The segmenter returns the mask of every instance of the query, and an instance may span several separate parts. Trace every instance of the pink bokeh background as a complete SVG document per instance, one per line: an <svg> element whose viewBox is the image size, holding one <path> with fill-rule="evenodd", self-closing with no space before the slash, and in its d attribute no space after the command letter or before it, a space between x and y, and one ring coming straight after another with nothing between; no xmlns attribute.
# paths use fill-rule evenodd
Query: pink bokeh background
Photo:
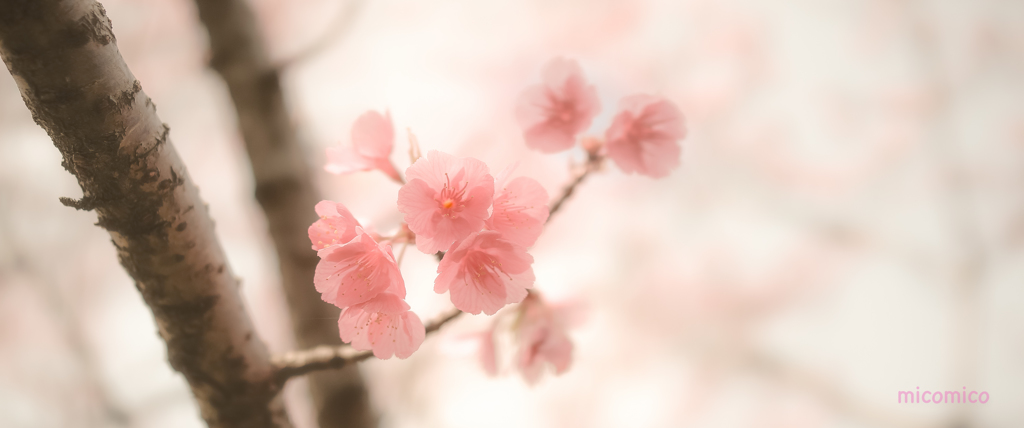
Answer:
<svg viewBox="0 0 1024 428"><path fill-rule="evenodd" d="M329 44L285 69L283 87L323 192L384 232L402 220L395 206L398 186L377 172L335 177L320 171L326 147L347 142L350 125L365 109L390 110L400 137L411 128L423 147L481 159L496 173L512 162L556 196L583 152L543 155L526 149L513 114L516 98L553 55L576 58L601 94L602 110L591 130L606 129L620 97L638 91L675 100L688 119L682 166L664 180L625 175L612 166L585 182L532 248L538 289L583 313L573 332L575 359L570 372L529 387L513 370L488 378L479 365L471 337L490 323L485 316L465 316L406 360L369 361L362 364L384 427L1017 427L1024 423L1024 103L1024 3L1008 1L521 0L517 1L261 0L254 2L274 58L284 62L327 36ZM171 370L152 319L92 213L62 207L57 197L82 195L44 131L33 123L10 76L0 75L0 427L203 427L184 378ZM104 1L123 56L154 102L210 211L260 333L273 353L294 349L273 255L226 89L207 63L206 37L192 3L184 0ZM432 293L435 260L410 248L403 263L410 305L426 320L450 308L448 297ZM985 405L897 404L897 391L914 389L987 391L992 398ZM311 427L312 413L303 381L291 381L285 396L296 426ZM406 139L399 138L393 160L401 171L408 166Z"/></svg>

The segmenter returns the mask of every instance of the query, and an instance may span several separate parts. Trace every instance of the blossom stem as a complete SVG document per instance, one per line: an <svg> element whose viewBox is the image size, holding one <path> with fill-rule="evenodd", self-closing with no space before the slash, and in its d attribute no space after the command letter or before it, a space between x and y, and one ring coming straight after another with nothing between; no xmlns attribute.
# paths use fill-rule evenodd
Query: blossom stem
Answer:
<svg viewBox="0 0 1024 428"><path fill-rule="evenodd" d="M596 171L600 164L601 157L591 157L586 163L582 172L578 173L568 185L564 187L563 191L560 197L553 202L549 211L547 222L551 222L551 217L560 209L570 196L572 196L577 186L579 186L591 172Z"/></svg>
<svg viewBox="0 0 1024 428"><path fill-rule="evenodd" d="M278 385L283 385L288 379L323 370L339 369L374 357L372 351L362 351L354 352L348 344L340 346L333 346L323 345L312 348L290 352L272 359L272 363L274 367L274 378ZM425 333L429 335L439 330L442 326L460 316L464 312L454 308L452 311L437 318L425 326Z"/></svg>
<svg viewBox="0 0 1024 428"><path fill-rule="evenodd" d="M405 252L408 245L408 242L404 242L399 252L399 255L397 256L396 265L400 267Z"/></svg>

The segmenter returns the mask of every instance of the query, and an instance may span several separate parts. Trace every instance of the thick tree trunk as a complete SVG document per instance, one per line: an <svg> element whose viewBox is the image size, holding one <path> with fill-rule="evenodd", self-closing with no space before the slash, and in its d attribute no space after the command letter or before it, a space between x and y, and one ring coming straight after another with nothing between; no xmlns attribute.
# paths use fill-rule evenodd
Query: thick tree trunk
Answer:
<svg viewBox="0 0 1024 428"><path fill-rule="evenodd" d="M211 66L224 78L237 112L239 125L251 163L256 185L256 198L264 210L278 257L283 287L289 303L297 344L302 348L341 344L336 323L340 309L322 301L312 284L317 258L307 238L307 229L317 218L313 208L320 199L312 182L310 169L287 110L281 88L279 72L271 63L252 10L245 0L196 0L200 19L208 30L212 54ZM367 428L377 425L357 366L353 365L340 370L316 373L308 377L321 428Z"/></svg>
<svg viewBox="0 0 1024 428"><path fill-rule="evenodd" d="M13 76L35 121L46 130L63 156L65 168L76 176L85 195L80 201L62 200L68 205L97 211L98 225L109 231L121 262L153 312L161 337L165 340L171 365L185 376L197 400L203 417L211 427L289 427L290 423L278 395L267 350L254 331L238 291L238 286L214 233L207 210L168 137L169 130L156 115L155 108L121 58L103 8L93 0L0 0L0 55Z"/></svg>

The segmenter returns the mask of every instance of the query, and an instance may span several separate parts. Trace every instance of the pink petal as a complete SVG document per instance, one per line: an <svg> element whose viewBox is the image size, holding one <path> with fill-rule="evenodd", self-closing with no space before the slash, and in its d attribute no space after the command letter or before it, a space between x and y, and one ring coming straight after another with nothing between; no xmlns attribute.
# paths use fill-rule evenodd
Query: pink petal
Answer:
<svg viewBox="0 0 1024 428"><path fill-rule="evenodd" d="M411 179L399 191L397 203L400 211L405 213L404 219L414 233L418 235L426 231L433 231L433 218L437 208L437 202L435 198L436 191L424 180L416 179ZM417 235L417 241L422 239Z"/></svg>
<svg viewBox="0 0 1024 428"><path fill-rule="evenodd" d="M497 195L494 200L492 214L486 224L487 228L501 232L504 239L519 245L526 247L532 246L541 233L549 213L547 205L548 195L544 188L534 179L526 177L518 177L501 186L497 191Z"/></svg>
<svg viewBox="0 0 1024 428"><path fill-rule="evenodd" d="M349 147L342 147L338 148L332 147L326 148L327 163L324 168L327 172L334 174L345 174L373 169L373 161L361 155Z"/></svg>
<svg viewBox="0 0 1024 428"><path fill-rule="evenodd" d="M567 126L559 121L547 121L527 129L524 133L524 140L529 148L545 153L555 153L570 149L574 145L577 132L572 126Z"/></svg>
<svg viewBox="0 0 1024 428"><path fill-rule="evenodd" d="M672 169L679 166L681 150L678 141L686 136L686 131L682 115L678 108L668 100L648 95L635 95L621 100L621 111L616 116L606 134L608 156L626 173L637 173L657 178L667 176Z"/></svg>
<svg viewBox="0 0 1024 428"><path fill-rule="evenodd" d="M496 192L502 188L508 183L516 169L518 169L520 162L516 161L506 166L501 172L494 176L495 186Z"/></svg>
<svg viewBox="0 0 1024 428"><path fill-rule="evenodd" d="M347 244L330 247L320 252L321 259L316 268L314 278L314 285L322 295L323 300L341 307L345 307L364 302L373 298L382 292L389 291L401 297L405 296L404 281L388 247L377 243L359 227L355 238Z"/></svg>
<svg viewBox="0 0 1024 428"><path fill-rule="evenodd" d="M363 311L357 306L351 306L343 309L339 319L339 331L341 340L346 343L350 343L352 347L358 350L370 350L371 346L367 336L368 331L367 327L371 321L371 316L376 314Z"/></svg>
<svg viewBox="0 0 1024 428"><path fill-rule="evenodd" d="M364 311L369 312L377 312L389 314L400 314L409 310L410 306L399 296L388 292L382 292L373 298L357 305Z"/></svg>
<svg viewBox="0 0 1024 428"><path fill-rule="evenodd" d="M395 332L397 339L395 342L395 354L398 358L403 359L407 358L413 354L421 345L425 337L425 328L420 319L413 311L408 311L400 316L400 323Z"/></svg>
<svg viewBox="0 0 1024 428"><path fill-rule="evenodd" d="M528 288L532 287L535 279L532 269L533 258L526 251L525 247L503 240L500 233L493 231L479 231L452 247L439 264L434 289L438 294L449 290L452 302L457 308L467 313L476 314L483 312L491 316L507 304L519 302L526 297Z"/></svg>
<svg viewBox="0 0 1024 428"><path fill-rule="evenodd" d="M393 126L389 113L381 114L372 110L364 113L355 120L351 132L352 143L355 151L364 157L371 159L387 159L391 154L394 138Z"/></svg>
<svg viewBox="0 0 1024 428"><path fill-rule="evenodd" d="M545 65L542 71L542 78L544 83L551 88L564 88L574 79L581 79L583 74L582 70L577 61L562 57L555 57L548 61Z"/></svg>
<svg viewBox="0 0 1024 428"><path fill-rule="evenodd" d="M313 249L318 251L332 245L344 244L352 240L356 235L356 228L361 226L345 206L336 202L325 200L318 203L315 207L316 212L321 218L312 224L307 231L313 245Z"/></svg>
<svg viewBox="0 0 1024 428"><path fill-rule="evenodd" d="M401 184L402 180L389 158L393 145L394 133L390 115L386 113L382 115L374 111L367 111L354 122L351 132L352 147L327 148L327 159L325 171L336 174L344 174L360 171L379 170Z"/></svg>
<svg viewBox="0 0 1024 428"><path fill-rule="evenodd" d="M339 330L342 341L350 343L355 350L372 350L375 356L380 359L389 359L393 355L403 359L412 355L422 343L425 337L425 329L421 321L415 313L408 311L395 314L370 311L366 305L356 305L344 309L339 319Z"/></svg>
<svg viewBox="0 0 1024 428"><path fill-rule="evenodd" d="M399 211L405 214L405 221L416 235L417 248L424 253L431 254L448 249L453 243L482 228L489 213L494 191L493 179L484 163L472 158L459 158L437 151L430 151L427 156L422 157L407 169L406 174L408 181L399 191L398 202Z"/></svg>

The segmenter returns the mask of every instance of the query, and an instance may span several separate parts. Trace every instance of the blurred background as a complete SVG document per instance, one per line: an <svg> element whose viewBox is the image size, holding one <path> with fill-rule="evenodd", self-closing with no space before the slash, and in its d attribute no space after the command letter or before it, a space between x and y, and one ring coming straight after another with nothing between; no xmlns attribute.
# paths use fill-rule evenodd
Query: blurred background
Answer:
<svg viewBox="0 0 1024 428"><path fill-rule="evenodd" d="M601 94L603 110L590 133L603 134L621 96L641 91L665 96L679 105L689 121L682 167L664 180L624 175L612 165L583 184L533 247L538 288L551 300L572 305L586 314L571 332L576 347L572 369L530 387L509 365L494 379L481 371L472 337L491 322L485 316L464 316L406 360L369 361L362 364L383 427L1020 427L1024 418L1024 1L803 0L436 0L258 0L254 4L275 60L285 64L284 89L324 195L346 204L357 217L384 232L398 226L397 187L379 172L333 177L321 171L326 146L349 143L350 123L366 109L390 110L399 133L393 160L401 171L408 165L405 128L415 131L423 148L480 158L496 173L512 162L557 196L582 153L543 155L526 150L512 113L518 92L538 80L541 65L556 54L576 58ZM170 368L153 320L92 213L63 207L57 197L80 197L81 191L43 130L34 124L9 73L0 73L0 427L204 427L184 379ZM156 105L209 208L260 333L275 354L295 347L273 255L226 87L208 67L207 37L191 1L181 0L103 0L125 60ZM410 249L402 265L413 309L426 320L450 307L446 297L432 293L434 259ZM988 391L986 404L898 404L898 390ZM289 383L285 397L297 427L312 427L312 409L302 380Z"/></svg>

